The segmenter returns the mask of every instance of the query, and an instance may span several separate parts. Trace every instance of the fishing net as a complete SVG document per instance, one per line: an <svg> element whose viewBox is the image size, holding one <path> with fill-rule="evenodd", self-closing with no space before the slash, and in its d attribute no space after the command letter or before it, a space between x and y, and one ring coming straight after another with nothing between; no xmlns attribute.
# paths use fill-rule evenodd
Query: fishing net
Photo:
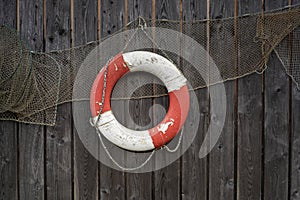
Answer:
<svg viewBox="0 0 300 200"><path fill-rule="evenodd" d="M124 28L113 35L117 43L109 43L106 37L101 41L92 42L82 46L50 52L34 52L27 48L26 43L21 39L16 31L5 26L0 26L0 120L12 120L29 123L49 125L55 125L56 111L57 105L72 101L88 101L91 87L97 74L109 59L121 52L128 52L136 50L146 50L160 54L175 63L185 76L194 90L228 80L239 78L255 72L261 72L266 67L266 63L271 52L274 51L289 74L298 86L300 79L300 27L300 6L296 6L261 14L257 14L242 16L235 18L182 22L165 20L151 20L140 18L128 24ZM120 101L125 99L150 98L167 95L165 87L153 87L153 84L143 84L144 78L139 78L142 88L135 88L133 93L128 93L123 89L130 90L135 84L129 84L133 77L125 75L115 86L112 97L112 101ZM199 54L192 45L187 47L185 42L187 38L191 39L206 50L207 54ZM213 62L218 68L220 76L210 69ZM178 34L170 35L170 30ZM167 42L170 36L173 42ZM74 96L73 87L77 88ZM194 63L187 61L194 59ZM155 76L149 78L154 80Z"/></svg>

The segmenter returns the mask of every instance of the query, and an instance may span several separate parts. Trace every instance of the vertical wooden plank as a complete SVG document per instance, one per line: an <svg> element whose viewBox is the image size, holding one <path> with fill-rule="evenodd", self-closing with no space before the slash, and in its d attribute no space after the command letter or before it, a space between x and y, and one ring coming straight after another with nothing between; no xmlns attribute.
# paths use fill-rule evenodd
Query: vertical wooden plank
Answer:
<svg viewBox="0 0 300 200"><path fill-rule="evenodd" d="M8 0L3 0L0 5L0 11L1 9L0 16L0 24L3 25L11 26L11 28L16 28L17 24L17 2L15 1L12 2Z"/></svg>
<svg viewBox="0 0 300 200"><path fill-rule="evenodd" d="M289 196L291 200L300 200L300 133L299 135L300 129L300 111L299 113L300 107L300 90L299 90L294 82L292 82L291 85L291 110L291 122L290 127L291 125L290 152L290 171L290 187ZM289 0L290 4L294 5L298 5L300 2L300 0ZM294 49L294 43L291 43L289 48L292 53ZM292 39L294 38L292 37L297 37L299 40L299 34L296 36L291 35Z"/></svg>
<svg viewBox="0 0 300 200"><path fill-rule="evenodd" d="M283 200L288 199L288 179L289 169L288 165L289 161L289 117L290 119L289 106L290 93L289 82L289 78L286 74L280 62L273 52L267 64L268 68L265 72L265 131L264 135L265 139L264 150L265 154L264 169L264 199L278 199ZM288 1L280 0L279 1L265 0L265 7L266 11L281 8L288 5Z"/></svg>
<svg viewBox="0 0 300 200"><path fill-rule="evenodd" d="M44 136L45 132L43 126L35 125L20 124L19 129L19 175L20 199L44 199L45 188L44 177ZM43 0L36 0L34 1L20 1L20 30L21 36L25 39L31 50L42 51L43 49Z"/></svg>
<svg viewBox="0 0 300 200"><path fill-rule="evenodd" d="M215 147L209 155L209 199L220 199L227 200L234 199L234 172L235 168L234 161L234 149L235 139L234 135L235 131L235 104L234 106L236 95L236 86L234 81L229 81L224 83L226 92L227 99L226 112L226 119L222 133ZM210 2L210 19L218 19L232 17L234 16L235 1L225 0L215 0ZM228 32L228 25L221 21L219 22L212 22L210 25L210 48L212 55L219 50L218 45L224 48L224 44L222 40L222 35L226 35L227 39L229 37ZM232 43L227 44L228 50L233 52L235 49L233 41L234 41L234 35L231 39ZM215 24L220 23L218 26Z"/></svg>
<svg viewBox="0 0 300 200"><path fill-rule="evenodd" d="M290 184L290 199L293 200L300 200L300 133L299 135L300 129L300 112L299 114L300 106L300 92L299 90L293 82L292 89L292 113L291 126L292 136L291 140L292 144L291 155L291 165L290 170L291 168L290 176L291 180Z"/></svg>
<svg viewBox="0 0 300 200"><path fill-rule="evenodd" d="M88 151L84 146L77 133L75 128L73 129L74 133L74 195L75 199L98 199L98 185L99 187L98 178L98 162ZM72 21L73 25L70 27L73 27L73 46L83 45L90 41L94 41L97 40L97 1L83 0L75 1L72 0L73 17Z"/></svg>
<svg viewBox="0 0 300 200"><path fill-rule="evenodd" d="M18 139L18 126L16 122L8 121L0 121L0 150L1 148L0 157L0 199L18 199L18 143L17 145ZM12 28L16 28L17 10L17 6L16 1L12 2L8 0L4 0L0 5L0 24L3 24Z"/></svg>
<svg viewBox="0 0 300 200"><path fill-rule="evenodd" d="M0 121L0 149L1 147L0 158L0 199L17 199L18 195L18 176L17 178L18 173L17 169L18 165L18 156L17 151L18 153L17 138L17 131L18 131L16 122L6 121Z"/></svg>
<svg viewBox="0 0 300 200"><path fill-rule="evenodd" d="M181 185L180 183L181 179L180 166L180 159L177 160L170 165L160 170L154 172L154 197L156 199L180 199L180 189ZM155 1L155 15L156 19L180 20L180 13L179 15L180 8L180 1L163 0L161 1ZM155 98L155 104L160 104L167 108L168 100L165 96L161 98ZM165 162L169 159L167 154L166 157L161 160L155 159L155 162L160 164ZM157 116L158 112L154 111L154 123L159 122L159 118L164 116ZM176 30L179 31L181 30Z"/></svg>
<svg viewBox="0 0 300 200"><path fill-rule="evenodd" d="M152 199L152 185L148 183L152 182L152 178L151 173L139 173L141 174L128 173L126 177L126 199ZM145 99L135 100L129 100L131 101L129 108L125 107L125 109L131 109L133 116L127 116L132 117L133 121L137 124L141 126L147 124L148 120L147 116L149 115L147 108L151 108L153 101L149 98ZM133 0L128 0L128 11L127 9L128 16L128 22L135 20L140 16L147 18L151 18L151 1ZM136 77L135 80L139 81L141 77ZM142 162L137 161L137 166ZM126 121L124 125L127 125Z"/></svg>
<svg viewBox="0 0 300 200"><path fill-rule="evenodd" d="M128 3L128 22L135 20L140 16L146 19L151 19L152 8L151 7L151 1L147 1L147 2L140 0L129 0Z"/></svg>
<svg viewBox="0 0 300 200"><path fill-rule="evenodd" d="M202 20L207 18L206 13L207 5L207 1L205 0L195 1L197 0L185 0L182 2L183 6L183 13L182 17L183 21L189 21Z"/></svg>
<svg viewBox="0 0 300 200"><path fill-rule="evenodd" d="M71 150L72 144L71 140L72 128L71 103L66 103L58 106L56 124L54 127L46 127L46 171L47 199L72 199L72 165L71 167L72 159ZM46 0L44 21L46 22L45 27L45 50L47 51L65 49L70 47L70 1L66 0L60 1L51 0L47 1ZM67 65L62 67L68 67Z"/></svg>
<svg viewBox="0 0 300 200"><path fill-rule="evenodd" d="M126 199L125 173L110 168L102 164L100 166L100 198L109 200L112 199ZM101 0L101 37L103 38L108 36L112 34L120 29L124 26L125 18L125 0L117 1L118 0L103 1ZM124 118L124 116L120 116L120 118Z"/></svg>
<svg viewBox="0 0 300 200"><path fill-rule="evenodd" d="M156 1L155 6L156 4L156 19L162 19L175 20L179 20L179 11L180 1L162 0L160 1Z"/></svg>
<svg viewBox="0 0 300 200"><path fill-rule="evenodd" d="M195 92L198 98L200 117L198 132L193 142L189 148L182 157L182 167L181 196L182 199L207 199L208 194L207 193L208 189L207 180L208 175L207 172L207 158L199 159L199 151L202 142L204 138L208 127L209 117L209 102L208 91L205 87L204 89L196 90ZM207 5L207 0L186 0L188 1L183 0L183 10L182 19L185 21L190 21L206 19L207 17L206 13ZM183 30L186 32L192 31L194 30ZM193 29L193 27L191 26L188 28ZM184 62L183 65L184 68Z"/></svg>
<svg viewBox="0 0 300 200"><path fill-rule="evenodd" d="M238 126L237 156L237 199L260 199L262 187L261 182L263 178L262 170L261 155L262 148L263 112L263 102L262 91L263 85L262 80L262 76L257 74L253 74L238 80ZM259 13L262 9L261 1L255 1L255 2L244 0L239 0L239 15L243 15L251 13ZM242 34L240 31L238 34Z"/></svg>

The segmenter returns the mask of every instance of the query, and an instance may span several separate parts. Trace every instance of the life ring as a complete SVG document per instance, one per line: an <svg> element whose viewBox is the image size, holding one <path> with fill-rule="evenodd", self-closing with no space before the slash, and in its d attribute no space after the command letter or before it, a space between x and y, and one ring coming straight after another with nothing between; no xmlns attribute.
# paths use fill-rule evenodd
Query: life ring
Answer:
<svg viewBox="0 0 300 200"><path fill-rule="evenodd" d="M188 114L190 100L186 79L173 63L172 63L167 59L157 54L145 51L132 51L134 52L121 53L116 56L100 71L95 80L92 87L90 97L90 106L92 117L92 121L94 125L109 141L122 148L133 151L146 151L162 147L164 145L176 136L184 124ZM167 88L169 96L169 108L165 117L159 124L149 130L139 131L128 129L117 121L111 109L110 99L114 86L121 77L128 72L135 72L138 71L144 71L152 74L160 78ZM102 95L105 81L105 90L104 101L102 101ZM100 102L104 102L103 106ZM102 110L100 114L100 106Z"/></svg>

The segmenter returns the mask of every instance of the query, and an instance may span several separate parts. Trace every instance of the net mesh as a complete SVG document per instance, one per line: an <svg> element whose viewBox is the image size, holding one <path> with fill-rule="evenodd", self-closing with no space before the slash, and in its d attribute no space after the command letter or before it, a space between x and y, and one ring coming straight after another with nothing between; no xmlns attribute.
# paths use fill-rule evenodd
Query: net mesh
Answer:
<svg viewBox="0 0 300 200"><path fill-rule="evenodd" d="M65 102L89 100L90 89L97 74L109 59L120 52L128 52L138 49L142 49L160 54L175 63L188 80L194 90L221 82L238 78L264 69L266 63L271 52L275 51L286 70L287 74L291 76L297 85L300 81L300 26L300 6L296 6L261 14L248 15L235 18L183 22L164 20L147 20L140 18L130 23L113 35L118 42L114 44L107 42L107 38L74 48L49 52L34 52L29 50L16 31L5 26L0 26L0 120L12 120L29 123L51 125L55 125L56 111L57 105ZM119 80L113 91L112 100L117 100L156 97L168 94L164 87L154 87L148 81L154 81L155 77L143 76L139 79L141 87L133 93L124 92L124 88L136 87L136 84L130 83L131 75L127 75ZM185 47L183 34L192 39L206 50L207 54L199 54L193 51L193 46ZM170 36L174 42L167 42L166 37L171 29L180 33ZM218 67L220 75L210 70L212 62ZM77 88L75 96L73 90L75 86ZM194 58L195 63L188 62Z"/></svg>

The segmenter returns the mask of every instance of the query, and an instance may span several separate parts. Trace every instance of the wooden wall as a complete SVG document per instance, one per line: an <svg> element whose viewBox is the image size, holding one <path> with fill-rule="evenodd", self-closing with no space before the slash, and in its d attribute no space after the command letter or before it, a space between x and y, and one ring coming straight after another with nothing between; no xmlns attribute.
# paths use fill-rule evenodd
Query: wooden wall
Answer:
<svg viewBox="0 0 300 200"><path fill-rule="evenodd" d="M300 92L285 73L277 58L272 53L268 68L263 75L255 74L235 81L225 82L228 112L223 132L217 144L207 158L199 159L198 154L209 120L209 100L207 88L196 91L199 100L201 124L194 143L181 158L166 168L151 173L139 174L122 173L104 166L90 155L81 142L73 126L70 103L59 106L56 127L50 127L24 124L8 121L0 121L0 199L6 200L13 199L110 199L161 199L250 200L300 200ZM262 12L282 7L291 4L299 4L300 0L154 0L0 0L0 24L4 23L16 28L27 42L32 50L46 51L66 48L83 44L112 34L130 21L142 16L146 18L178 20L194 20L220 18L225 18L250 13ZM138 116L143 116L143 106L153 102L142 100L135 107ZM237 32L235 32L236 41L238 42ZM165 103L164 98L158 101ZM238 52L238 44L234 51Z"/></svg>

